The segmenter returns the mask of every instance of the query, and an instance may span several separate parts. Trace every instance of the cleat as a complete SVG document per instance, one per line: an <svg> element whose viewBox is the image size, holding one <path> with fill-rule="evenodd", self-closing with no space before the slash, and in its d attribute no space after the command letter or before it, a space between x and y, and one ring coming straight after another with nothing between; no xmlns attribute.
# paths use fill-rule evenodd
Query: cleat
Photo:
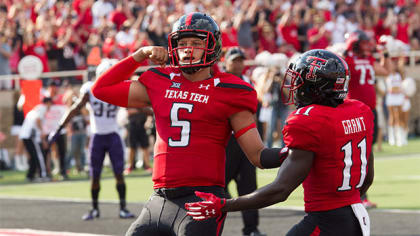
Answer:
<svg viewBox="0 0 420 236"><path fill-rule="evenodd" d="M150 167L145 169L144 169L146 173L151 174L153 173L153 169Z"/></svg>
<svg viewBox="0 0 420 236"><path fill-rule="evenodd" d="M129 167L124 170L124 175L129 175L133 170L133 168Z"/></svg>
<svg viewBox="0 0 420 236"><path fill-rule="evenodd" d="M119 213L119 217L123 219L133 218L136 216L130 212L126 209L121 209Z"/></svg>
<svg viewBox="0 0 420 236"><path fill-rule="evenodd" d="M95 218L99 218L100 216L99 210L97 209L91 209L89 212L84 215L83 215L82 219L86 221L93 220Z"/></svg>
<svg viewBox="0 0 420 236"><path fill-rule="evenodd" d="M372 202L366 199L362 201L363 206L367 209L377 208L377 204L376 203L372 203Z"/></svg>

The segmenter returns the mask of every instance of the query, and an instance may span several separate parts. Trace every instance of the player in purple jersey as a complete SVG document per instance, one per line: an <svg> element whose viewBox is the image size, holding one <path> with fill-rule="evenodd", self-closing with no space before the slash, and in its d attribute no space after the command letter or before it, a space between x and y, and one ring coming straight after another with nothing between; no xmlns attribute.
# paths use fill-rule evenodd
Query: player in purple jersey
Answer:
<svg viewBox="0 0 420 236"><path fill-rule="evenodd" d="M98 201L100 189L100 176L102 171L105 154L108 153L111 161L114 174L117 183L116 188L119 196L120 204L119 218L131 218L136 217L126 209L126 186L123 175L124 165L124 147L120 136L118 133L119 128L117 124L116 117L118 110L117 106L103 102L94 97L90 90L93 83L90 81L83 84L80 90L80 98L62 118L59 128L49 137L49 142L53 142L54 138L59 134L61 129L87 104L89 104L88 108L90 116L91 135L89 148L90 156L91 195L92 199L92 209L81 218L84 220L92 220L100 217L100 213L98 205ZM103 59L101 63L97 68L96 73L97 77L113 65L116 62L113 60Z"/></svg>

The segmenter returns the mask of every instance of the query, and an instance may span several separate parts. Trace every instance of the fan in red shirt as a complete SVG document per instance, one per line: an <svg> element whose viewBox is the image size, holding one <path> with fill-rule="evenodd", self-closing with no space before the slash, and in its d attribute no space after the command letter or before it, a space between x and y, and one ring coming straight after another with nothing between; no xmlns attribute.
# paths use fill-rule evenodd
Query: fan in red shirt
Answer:
<svg viewBox="0 0 420 236"><path fill-rule="evenodd" d="M396 36L395 38L400 40L407 45L407 48L410 44L410 36L412 33L412 28L408 20L408 19L407 15L403 12L397 15L398 19L396 26Z"/></svg>
<svg viewBox="0 0 420 236"><path fill-rule="evenodd" d="M285 12L285 13L281 18L281 19L277 27L278 32L279 32L286 43L293 45L293 46L297 52L301 50L301 45L298 38L298 27L295 21L295 17L292 12L292 10L289 10Z"/></svg>
<svg viewBox="0 0 420 236"><path fill-rule="evenodd" d="M266 51L271 52L269 53L274 53L278 52L278 48L276 42L276 34L274 29L270 23L266 22L262 24L262 25L258 27L259 47L259 52Z"/></svg>
<svg viewBox="0 0 420 236"><path fill-rule="evenodd" d="M304 190L305 211L307 213L302 221L294 226L286 235L291 236L336 235L352 236L357 235L369 235L370 226L368 213L361 203L360 194L366 192L373 180L373 155L372 151L373 115L369 107L359 101L350 99L344 100L347 94L350 76L347 64L342 58L329 51L316 49L306 52L290 64L284 79L282 89L289 89L289 95L284 101L288 104L295 104L297 108L287 119L283 132L285 145L289 150L288 156L279 169L276 179L271 183L247 195L232 199L221 199L211 194L197 193L204 201L185 204L189 214L196 220L203 220L220 215L223 212L262 208L285 200L302 182Z"/></svg>
<svg viewBox="0 0 420 236"><path fill-rule="evenodd" d="M138 107L151 106L155 114L157 135L154 151L153 181L155 193L145 205L139 217L132 225L126 235L221 235L225 218L225 214L206 222L197 222L187 215L183 205L188 202L201 200L193 192L204 191L224 198L225 174L225 149L228 139L233 131L238 142L252 163L261 168L274 168L281 165L284 155L277 147L269 149L265 147L257 131L254 117L257 106L256 92L251 85L231 74L223 73L211 74L211 66L219 60L222 47L219 27L211 17L202 13L195 12L183 16L175 22L172 32L168 37L168 49L156 46L142 47L131 55L121 61L97 79L92 88L94 96L111 104L127 107ZM147 59L164 66L160 68L152 68L145 72L135 81L128 80L140 64ZM171 63L171 67L164 67L169 58Z"/></svg>
<svg viewBox="0 0 420 236"><path fill-rule="evenodd" d="M35 43L35 36L33 35L30 36L29 35L33 33L27 33L26 35L29 36L24 39L23 49L23 53L26 55L32 55L38 57L41 61L43 65L43 72L49 72L50 70L48 65L48 61L46 45L44 41L39 39Z"/></svg>
<svg viewBox="0 0 420 236"><path fill-rule="evenodd" d="M225 21L221 23L221 36L223 47L227 48L231 47L235 47L239 46L239 44L237 38L237 31L230 22Z"/></svg>
<svg viewBox="0 0 420 236"><path fill-rule="evenodd" d="M116 33L118 33L114 30L110 30L107 34L106 38L102 46L102 52L104 57L109 58L118 59L122 59L127 56L128 50L125 46L118 44L117 40L116 39Z"/></svg>
<svg viewBox="0 0 420 236"><path fill-rule="evenodd" d="M111 22L115 24L117 30L120 30L120 28L123 24L128 18L125 11L124 7L124 3L120 2L117 2L116 7L110 14L109 17L108 17Z"/></svg>
<svg viewBox="0 0 420 236"><path fill-rule="evenodd" d="M324 26L324 20L322 16L315 16L314 19L314 26L310 29L308 30L307 35L309 43L309 49L324 49L328 47L330 43L331 34Z"/></svg>

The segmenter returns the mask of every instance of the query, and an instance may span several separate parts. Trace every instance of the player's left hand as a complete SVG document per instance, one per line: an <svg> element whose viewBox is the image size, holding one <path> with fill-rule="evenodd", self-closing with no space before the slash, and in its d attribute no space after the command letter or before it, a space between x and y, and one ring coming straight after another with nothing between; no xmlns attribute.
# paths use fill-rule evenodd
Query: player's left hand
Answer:
<svg viewBox="0 0 420 236"><path fill-rule="evenodd" d="M220 216L222 213L221 209L225 206L226 202L226 198L220 198L211 193L207 193L196 191L195 192L196 196L197 196L204 200L204 201L189 203L185 203L185 207L188 215L192 216L193 219L198 221L205 220L211 218Z"/></svg>

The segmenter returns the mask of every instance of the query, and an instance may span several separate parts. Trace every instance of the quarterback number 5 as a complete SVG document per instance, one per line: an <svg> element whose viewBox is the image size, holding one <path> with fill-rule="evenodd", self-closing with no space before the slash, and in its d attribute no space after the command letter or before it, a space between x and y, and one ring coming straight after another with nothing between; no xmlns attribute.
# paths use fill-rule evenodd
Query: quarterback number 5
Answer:
<svg viewBox="0 0 420 236"><path fill-rule="evenodd" d="M170 137L168 141L170 147L184 147L188 145L190 136L191 125L190 121L186 120L179 120L178 117L178 113L180 109L185 109L189 113L191 113L193 109L193 105L192 104L180 103L174 103L171 109L170 113L171 123L171 127L181 127L181 129L180 140L174 140Z"/></svg>
<svg viewBox="0 0 420 236"><path fill-rule="evenodd" d="M341 149L344 153L344 159L343 180L342 185L336 190L340 191L344 191L349 190L353 187L350 185L351 173L351 168L353 164L353 159L352 161L353 154L352 141L350 141L344 145ZM360 188L363 184L364 180L366 176L367 156L366 149L366 138L363 138L357 145L358 149L360 149L360 157L359 157L361 161L360 174L360 178L359 182L356 186L356 188Z"/></svg>

